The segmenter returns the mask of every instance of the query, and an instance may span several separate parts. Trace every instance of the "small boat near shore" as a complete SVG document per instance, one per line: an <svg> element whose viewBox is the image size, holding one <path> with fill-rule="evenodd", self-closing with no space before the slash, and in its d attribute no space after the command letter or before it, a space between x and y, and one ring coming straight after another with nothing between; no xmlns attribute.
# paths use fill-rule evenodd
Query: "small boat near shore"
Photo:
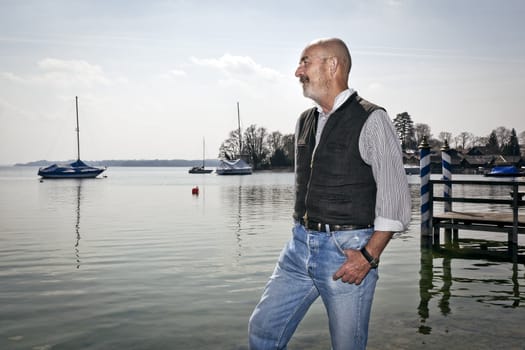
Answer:
<svg viewBox="0 0 525 350"><path fill-rule="evenodd" d="M189 169L188 173L193 174L208 174L213 172L213 170L211 169L206 169L205 166L205 141L203 137L203 157L202 166L196 166Z"/></svg>
<svg viewBox="0 0 525 350"><path fill-rule="evenodd" d="M243 148L242 145L242 136L240 122L240 117L239 102L237 102L238 129L239 141L239 156L236 160L231 160L221 159L219 164L216 169L216 175L248 175L252 174L253 169L247 162L243 160L241 156Z"/></svg>
<svg viewBox="0 0 525 350"><path fill-rule="evenodd" d="M39 168L38 175L44 178L58 179L69 178L94 178L106 170L106 167L102 168L90 166L80 160L80 152L79 129L78 104L78 96L75 97L76 110L77 154L77 160L68 164L53 164L43 168Z"/></svg>
<svg viewBox="0 0 525 350"><path fill-rule="evenodd" d="M206 169L202 166L195 166L188 170L188 173L193 174L208 174L213 172L213 169Z"/></svg>
<svg viewBox="0 0 525 350"><path fill-rule="evenodd" d="M515 166L497 166L492 168L490 172L484 174L484 176L489 177L520 177L525 176L525 171L521 171Z"/></svg>
<svg viewBox="0 0 525 350"><path fill-rule="evenodd" d="M221 160L219 164L216 169L216 173L219 175L248 175L252 174L252 167L242 159L238 159L234 161Z"/></svg>

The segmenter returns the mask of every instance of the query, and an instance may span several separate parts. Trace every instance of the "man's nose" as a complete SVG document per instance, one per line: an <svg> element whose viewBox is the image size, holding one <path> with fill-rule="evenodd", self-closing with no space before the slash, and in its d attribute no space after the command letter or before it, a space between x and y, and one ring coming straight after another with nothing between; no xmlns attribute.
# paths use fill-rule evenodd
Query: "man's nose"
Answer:
<svg viewBox="0 0 525 350"><path fill-rule="evenodd" d="M297 77L301 77L299 76L303 75L304 71L303 67L300 65L299 65L295 72L295 76Z"/></svg>

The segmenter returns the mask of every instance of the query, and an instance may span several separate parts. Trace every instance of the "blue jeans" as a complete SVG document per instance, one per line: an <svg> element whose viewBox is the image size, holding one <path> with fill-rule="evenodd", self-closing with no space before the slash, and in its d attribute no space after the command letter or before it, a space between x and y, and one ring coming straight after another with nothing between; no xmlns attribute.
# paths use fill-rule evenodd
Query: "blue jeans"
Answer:
<svg viewBox="0 0 525 350"><path fill-rule="evenodd" d="M368 336L368 327L373 297L378 276L377 269L371 269L360 285L350 284L332 280L332 276L347 259L342 249L358 249L365 246L373 232L372 228L350 231L335 231L327 233L307 230L301 224L295 224L292 237L283 250L273 273L258 304L252 314L249 324L249 342L251 350L269 350L286 349L287 345L298 325L314 301L320 296L327 310L332 347L335 350L350 350L365 349Z"/></svg>

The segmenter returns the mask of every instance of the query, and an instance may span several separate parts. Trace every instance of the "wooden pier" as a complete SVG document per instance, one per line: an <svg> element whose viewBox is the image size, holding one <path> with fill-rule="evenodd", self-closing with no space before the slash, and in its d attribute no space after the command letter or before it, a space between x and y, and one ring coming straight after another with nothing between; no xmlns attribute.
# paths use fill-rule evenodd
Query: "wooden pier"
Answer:
<svg viewBox="0 0 525 350"><path fill-rule="evenodd" d="M525 182L511 181L479 181L457 180L428 180L428 193L429 213L432 229L429 237L434 248L441 249L440 234L442 228L444 232L444 248L457 248L459 240L459 230L484 231L503 233L507 235L507 256L518 257L518 234L525 234L525 214L519 214L519 207L525 204L523 198L524 192L520 192L520 186L525 186ZM435 196L433 187L438 184L445 186L463 185L488 186L494 188L502 186L509 187L508 198L487 198L473 197ZM451 209L454 202L469 203L475 204L477 211L456 211ZM434 202L445 202L445 211L440 213L434 213ZM488 210L487 205L500 204L501 211L496 212Z"/></svg>

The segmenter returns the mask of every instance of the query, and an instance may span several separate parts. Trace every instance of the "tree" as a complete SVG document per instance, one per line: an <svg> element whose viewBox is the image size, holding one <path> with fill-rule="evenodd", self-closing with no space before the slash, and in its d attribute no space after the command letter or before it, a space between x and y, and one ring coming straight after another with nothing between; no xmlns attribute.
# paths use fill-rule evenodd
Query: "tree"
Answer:
<svg viewBox="0 0 525 350"><path fill-rule="evenodd" d="M525 131L522 131L519 135L519 141L520 145L525 145Z"/></svg>
<svg viewBox="0 0 525 350"><path fill-rule="evenodd" d="M508 143L503 146L502 153L503 155L514 156L519 156L520 154L520 147L516 133L514 127L511 131L511 133L510 138Z"/></svg>
<svg viewBox="0 0 525 350"><path fill-rule="evenodd" d="M274 131L268 135L267 141L269 150L272 154L282 146L282 141L283 135L278 131Z"/></svg>
<svg viewBox="0 0 525 350"><path fill-rule="evenodd" d="M505 127L501 126L492 131L494 132L498 142L499 150L503 150L504 146L508 143L510 142L511 131Z"/></svg>
<svg viewBox="0 0 525 350"><path fill-rule="evenodd" d="M473 134L469 132L461 132L456 138L456 148L460 148L462 151L465 150L470 143L474 138L475 137L474 134Z"/></svg>
<svg viewBox="0 0 525 350"><path fill-rule="evenodd" d="M293 165L295 162L295 134L287 134L283 136L282 145L282 147L284 151L286 156L289 160L290 161L290 165Z"/></svg>
<svg viewBox="0 0 525 350"><path fill-rule="evenodd" d="M489 138L487 137L480 137L474 136L471 142L471 147L482 146L486 146L489 140Z"/></svg>
<svg viewBox="0 0 525 350"><path fill-rule="evenodd" d="M519 140L518 140L520 144L520 149L524 147L525 145L525 131L521 131L523 132L520 132Z"/></svg>
<svg viewBox="0 0 525 350"><path fill-rule="evenodd" d="M512 127L511 134L511 138L509 143L510 155L515 156L520 156L521 154L520 150L520 146L518 138L516 134L516 130L513 128Z"/></svg>
<svg viewBox="0 0 525 350"><path fill-rule="evenodd" d="M415 123L415 129L414 127L416 144L420 145L424 136L426 136L428 142L432 137L432 134L430 133L431 129L429 125L428 124L420 123Z"/></svg>
<svg viewBox="0 0 525 350"><path fill-rule="evenodd" d="M452 139L452 133L443 131L441 132L440 132L438 136L439 140L443 143L445 143L445 140L450 146Z"/></svg>
<svg viewBox="0 0 525 350"><path fill-rule="evenodd" d="M487 151L493 154L498 154L500 150L499 143L498 145L498 140L494 129L490 134L488 138L488 141L486 145Z"/></svg>
<svg viewBox="0 0 525 350"><path fill-rule="evenodd" d="M282 135L280 132L276 131L271 133L268 137L268 147L271 155L270 158L270 163L272 167L288 167L293 164L294 142L294 134L286 135ZM289 143L291 139L292 145L290 150Z"/></svg>
<svg viewBox="0 0 525 350"><path fill-rule="evenodd" d="M219 158L222 159L232 160L238 158L241 154L239 138L239 130L237 129L230 132L228 140L223 141L220 147L219 152Z"/></svg>
<svg viewBox="0 0 525 350"><path fill-rule="evenodd" d="M267 158L270 153L267 140L268 136L267 130L263 127L259 127L258 129L256 125L250 125L246 130L244 134L244 148L248 157L249 161L253 166L254 169L259 169L263 164L268 162Z"/></svg>
<svg viewBox="0 0 525 350"><path fill-rule="evenodd" d="M219 158L229 160L237 159L241 157L250 163L254 169L259 169L271 166L280 167L289 167L294 164L295 140L295 134L290 134L282 135L280 132L276 131L269 134L264 127L258 127L255 125L251 125L245 131L243 136L242 153L240 149L239 134L238 130L230 131L229 138L222 142L220 149Z"/></svg>
<svg viewBox="0 0 525 350"><path fill-rule="evenodd" d="M414 149L417 147L416 142L414 135L414 129L413 122L410 116L407 112L402 112L404 113L397 114L396 118L394 118L393 122L402 146L403 151L406 151L408 149Z"/></svg>
<svg viewBox="0 0 525 350"><path fill-rule="evenodd" d="M432 150L440 150L443 145L443 142L435 138L431 138L428 140L427 141L429 145Z"/></svg>
<svg viewBox="0 0 525 350"><path fill-rule="evenodd" d="M291 165L291 161L290 160L286 155L284 150L280 148L277 148L270 158L270 162L272 167L286 167Z"/></svg>

